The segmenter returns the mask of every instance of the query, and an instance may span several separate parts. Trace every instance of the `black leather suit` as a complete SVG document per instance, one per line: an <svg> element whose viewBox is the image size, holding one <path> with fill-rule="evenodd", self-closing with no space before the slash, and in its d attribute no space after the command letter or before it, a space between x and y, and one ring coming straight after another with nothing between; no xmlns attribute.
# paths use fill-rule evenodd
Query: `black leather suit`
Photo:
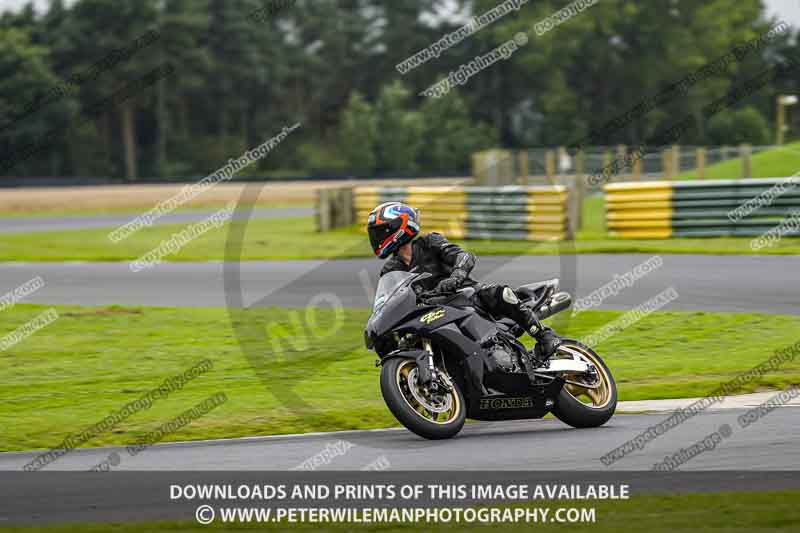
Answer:
<svg viewBox="0 0 800 533"><path fill-rule="evenodd" d="M420 271L434 274L426 282L424 288L429 291L435 289L439 282L454 275L454 271L461 271L464 277L461 286L475 286L480 285L469 276L476 263L476 257L456 244L450 242L439 233L431 233L412 240L412 260L410 266L396 254L386 261L381 271L381 276L391 271L408 271L415 267ZM528 332L537 330L537 322L532 310L520 304L519 299L512 289L503 285L492 284L476 286L476 297L480 306L497 318L507 317L513 320Z"/></svg>

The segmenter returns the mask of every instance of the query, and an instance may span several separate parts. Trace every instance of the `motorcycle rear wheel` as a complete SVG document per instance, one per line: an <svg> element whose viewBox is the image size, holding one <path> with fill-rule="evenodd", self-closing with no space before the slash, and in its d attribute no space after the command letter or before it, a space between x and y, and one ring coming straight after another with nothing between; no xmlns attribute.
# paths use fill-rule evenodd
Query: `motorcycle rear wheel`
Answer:
<svg viewBox="0 0 800 533"><path fill-rule="evenodd" d="M456 383L449 380L450 390L436 395L432 394L417 382L417 365L415 359L395 358L386 362L382 368L380 381L382 394L386 404L397 420L412 432L424 438L434 440L451 438L460 432L465 422L466 414L464 397Z"/></svg>
<svg viewBox="0 0 800 533"><path fill-rule="evenodd" d="M602 426L613 416L617 403L617 388L613 376L602 358L592 349L580 342L572 339L562 339L563 344L559 349L559 353L577 353L581 358L595 366L598 374L598 382L595 388L585 388L572 384L566 384L559 394L552 412L561 421L575 428L590 428ZM570 375L565 378L570 379Z"/></svg>

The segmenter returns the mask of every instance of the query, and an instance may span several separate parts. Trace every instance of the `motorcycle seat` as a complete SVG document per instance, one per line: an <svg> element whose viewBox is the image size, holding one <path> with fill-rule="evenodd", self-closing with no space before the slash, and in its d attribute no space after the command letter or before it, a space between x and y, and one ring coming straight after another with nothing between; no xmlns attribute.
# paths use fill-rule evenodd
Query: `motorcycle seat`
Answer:
<svg viewBox="0 0 800 533"><path fill-rule="evenodd" d="M552 279L528 284L521 286L514 291L524 300L535 299L539 299L547 289L551 288L554 292L558 290L560 281L557 277Z"/></svg>

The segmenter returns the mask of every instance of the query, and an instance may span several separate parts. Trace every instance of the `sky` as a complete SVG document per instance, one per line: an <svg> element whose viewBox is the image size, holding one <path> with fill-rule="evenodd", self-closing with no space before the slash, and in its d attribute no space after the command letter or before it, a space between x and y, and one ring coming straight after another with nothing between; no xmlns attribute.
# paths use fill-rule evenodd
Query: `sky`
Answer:
<svg viewBox="0 0 800 533"><path fill-rule="evenodd" d="M800 27L800 0L766 0L766 3L771 13L776 15L783 20L797 27Z"/></svg>
<svg viewBox="0 0 800 533"><path fill-rule="evenodd" d="M795 26L800 28L800 0L764 0L770 13ZM0 0L0 10L15 9L25 4L27 0ZM34 0L36 7L44 7L48 4L47 0ZM136 1L134 0L119 0L122 1ZM414 1L412 0L400 0L403 1Z"/></svg>

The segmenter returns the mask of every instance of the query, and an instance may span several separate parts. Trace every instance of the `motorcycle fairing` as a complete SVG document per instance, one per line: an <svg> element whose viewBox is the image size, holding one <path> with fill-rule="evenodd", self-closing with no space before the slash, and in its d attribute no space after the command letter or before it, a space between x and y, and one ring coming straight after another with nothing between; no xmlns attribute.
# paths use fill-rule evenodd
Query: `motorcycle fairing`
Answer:
<svg viewBox="0 0 800 533"><path fill-rule="evenodd" d="M450 354L459 354L463 359L467 381L470 395L483 393L483 380L486 371L491 371L491 361L487 351L476 342L466 337L455 323L449 323L430 332L430 337L445 348Z"/></svg>
<svg viewBox="0 0 800 533"><path fill-rule="evenodd" d="M475 420L490 421L541 418L551 411L555 400L564 385L564 380L559 377L546 384L540 385L532 385L528 383L525 388L525 392L520 394L507 394L499 393L480 396L478 401L468 401L468 417Z"/></svg>

